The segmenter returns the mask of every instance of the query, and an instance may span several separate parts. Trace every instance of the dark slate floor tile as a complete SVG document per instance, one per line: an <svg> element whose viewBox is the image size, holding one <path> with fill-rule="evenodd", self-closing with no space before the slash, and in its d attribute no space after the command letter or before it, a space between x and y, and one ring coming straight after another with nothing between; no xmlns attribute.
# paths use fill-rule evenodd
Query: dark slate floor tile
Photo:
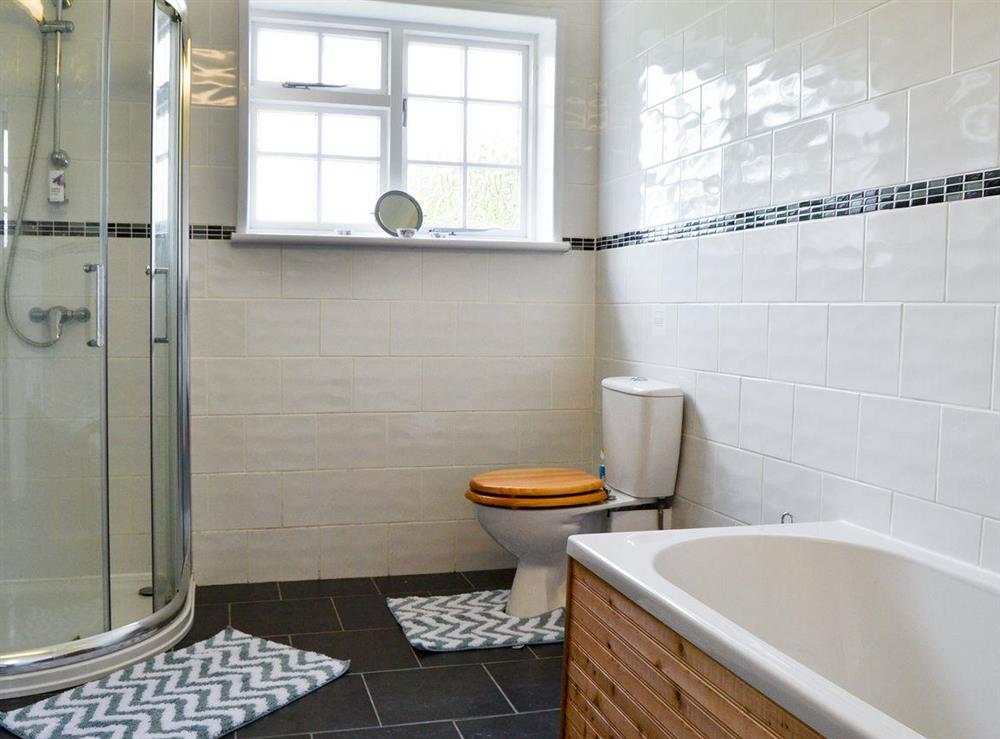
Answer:
<svg viewBox="0 0 1000 739"><path fill-rule="evenodd" d="M464 666L371 673L365 676L373 700L383 724L392 724L494 715L509 712L511 708L481 665Z"/></svg>
<svg viewBox="0 0 1000 739"><path fill-rule="evenodd" d="M512 585L515 572L515 569L497 569L493 570L468 571L462 573L472 584L476 589L509 589Z"/></svg>
<svg viewBox="0 0 1000 739"><path fill-rule="evenodd" d="M192 626L184 637L173 649L180 649L213 636L229 625L229 606L225 604L208 604L195 606Z"/></svg>
<svg viewBox="0 0 1000 739"><path fill-rule="evenodd" d="M384 576L374 578L379 591L386 595L421 594L440 594L469 591L469 583L459 572L396 576Z"/></svg>
<svg viewBox="0 0 1000 739"><path fill-rule="evenodd" d="M292 581L279 583L281 597L287 600L305 598L374 594L378 593L372 578L345 578L347 579Z"/></svg>
<svg viewBox="0 0 1000 739"><path fill-rule="evenodd" d="M535 659L535 655L526 648L497 648L493 649L468 650L449 652L432 652L421 650L415 650L421 666L430 667L478 663L487 663L516 660Z"/></svg>
<svg viewBox="0 0 1000 739"><path fill-rule="evenodd" d="M451 721L417 724L340 732L329 734L316 734L314 739L457 739L459 736Z"/></svg>
<svg viewBox="0 0 1000 739"><path fill-rule="evenodd" d="M239 739L250 739L372 726L378 726L378 721L372 708L363 680L360 676L346 675L308 695L238 731Z"/></svg>
<svg viewBox="0 0 1000 739"><path fill-rule="evenodd" d="M535 711L559 707L562 669L562 659L539 659L530 661L499 663L488 665L487 668L506 695L518 711Z"/></svg>
<svg viewBox="0 0 1000 739"><path fill-rule="evenodd" d="M407 641L398 628L360 630L331 633L294 635L292 639L292 645L297 648L320 653L339 659L347 659L351 661L350 669L352 673L418 667L419 665Z"/></svg>
<svg viewBox="0 0 1000 739"><path fill-rule="evenodd" d="M239 603L230 605L232 626L237 629L257 636L282 635L340 630L340 625L332 601L328 598L318 598L289 601L269 601L254 603Z"/></svg>
<svg viewBox="0 0 1000 739"><path fill-rule="evenodd" d="M555 643L557 644L533 645L530 647L531 651L539 658L561 657L563 654L563 643Z"/></svg>
<svg viewBox="0 0 1000 739"><path fill-rule="evenodd" d="M560 715L558 710L533 713L467 720L456 722L464 739L559 739Z"/></svg>
<svg viewBox="0 0 1000 739"><path fill-rule="evenodd" d="M370 596L359 596L337 597L333 599L344 630L382 628L396 626L397 622L387 607L385 596L381 595L374 595Z"/></svg>
<svg viewBox="0 0 1000 739"><path fill-rule="evenodd" d="M273 582L261 583L233 584L222 585L198 586L196 590L195 604L246 602L270 600L276 600L280 598L277 583Z"/></svg>

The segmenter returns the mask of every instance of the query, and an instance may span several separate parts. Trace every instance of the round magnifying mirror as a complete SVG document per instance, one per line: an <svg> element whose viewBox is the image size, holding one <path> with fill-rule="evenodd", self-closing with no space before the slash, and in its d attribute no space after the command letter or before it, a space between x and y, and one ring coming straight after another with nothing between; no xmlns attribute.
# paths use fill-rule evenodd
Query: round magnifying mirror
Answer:
<svg viewBox="0 0 1000 739"><path fill-rule="evenodd" d="M413 196L401 190L390 190L381 195L376 204L374 212L375 218L379 226L388 233L394 236L399 236L401 230L409 235L414 233L421 227L423 220L423 214L421 206Z"/></svg>

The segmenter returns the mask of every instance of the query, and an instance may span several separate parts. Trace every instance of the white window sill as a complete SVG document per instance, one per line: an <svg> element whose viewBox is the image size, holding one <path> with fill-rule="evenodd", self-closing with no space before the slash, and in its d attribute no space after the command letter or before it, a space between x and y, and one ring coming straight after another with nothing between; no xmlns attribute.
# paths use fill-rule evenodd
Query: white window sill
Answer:
<svg viewBox="0 0 1000 739"><path fill-rule="evenodd" d="M349 248L353 247L442 249L449 250L482 250L548 252L565 252L570 250L569 243L524 240L520 239L494 239L450 237L441 238L419 235L412 238L366 235L277 234L255 233L233 233L230 239L235 246L312 247Z"/></svg>

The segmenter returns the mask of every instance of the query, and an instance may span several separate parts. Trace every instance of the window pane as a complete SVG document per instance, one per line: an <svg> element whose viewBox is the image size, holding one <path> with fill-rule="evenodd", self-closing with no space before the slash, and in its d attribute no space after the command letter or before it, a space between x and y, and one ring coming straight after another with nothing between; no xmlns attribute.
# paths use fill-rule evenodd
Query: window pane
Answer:
<svg viewBox="0 0 1000 739"><path fill-rule="evenodd" d="M456 162L462 161L463 147L463 105L458 102L410 99L408 103L407 132L407 158L413 160L447 161Z"/></svg>
<svg viewBox="0 0 1000 739"><path fill-rule="evenodd" d="M411 164L407 170L407 189L420 203L424 213L424 227L444 226L457 227L462 226L461 209L461 168L453 166Z"/></svg>
<svg viewBox="0 0 1000 739"><path fill-rule="evenodd" d="M323 119L323 154L328 155L355 156L360 157L379 157L381 148L381 117L369 115L335 114L324 114Z"/></svg>
<svg viewBox="0 0 1000 739"><path fill-rule="evenodd" d="M382 89L382 40L375 37L348 36L327 34L324 38L323 47L322 82L328 84L345 84L352 88L378 90Z"/></svg>
<svg viewBox="0 0 1000 739"><path fill-rule="evenodd" d="M407 93L447 96L463 96L464 92L463 72L464 68L463 47L440 44L410 42L407 51Z"/></svg>
<svg viewBox="0 0 1000 739"><path fill-rule="evenodd" d="M330 223L374 223L373 212L376 201L380 194L379 167L378 162L356 161L333 161L327 160L322 163L322 221Z"/></svg>
<svg viewBox="0 0 1000 739"><path fill-rule="evenodd" d="M520 185L519 170L469 167L468 174L467 216L469 228L500 228L510 230L520 230Z"/></svg>
<svg viewBox="0 0 1000 739"><path fill-rule="evenodd" d="M257 160L256 183L256 220L261 221L297 223L316 222L316 210L317 162L311 159L265 156L260 156Z"/></svg>
<svg viewBox="0 0 1000 739"><path fill-rule="evenodd" d="M314 33L271 29L261 29L257 35L256 59L257 63L257 78L261 80L282 82L287 81L314 82L317 75L319 54L318 49L318 35Z"/></svg>
<svg viewBox="0 0 1000 739"><path fill-rule="evenodd" d="M257 150L265 152L315 154L317 150L317 115L313 113L297 112L278 110L262 110L257 113L256 126Z"/></svg>
<svg viewBox="0 0 1000 739"><path fill-rule="evenodd" d="M468 96L474 98L511 101L520 101L522 97L523 52L505 49L468 48Z"/></svg>
<svg viewBox="0 0 1000 739"><path fill-rule="evenodd" d="M468 107L468 157L470 162L501 164L519 164L521 160L521 143L520 139L521 113L520 106L504 105L485 103L470 103Z"/></svg>

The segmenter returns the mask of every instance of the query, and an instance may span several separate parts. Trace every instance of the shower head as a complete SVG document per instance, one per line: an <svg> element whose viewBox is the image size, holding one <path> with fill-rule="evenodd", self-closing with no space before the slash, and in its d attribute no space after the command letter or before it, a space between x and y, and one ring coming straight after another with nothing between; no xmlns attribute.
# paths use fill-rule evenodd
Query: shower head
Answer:
<svg viewBox="0 0 1000 739"><path fill-rule="evenodd" d="M14 0L15 4L19 5L34 19L36 23L41 24L44 22L44 8L42 0Z"/></svg>

